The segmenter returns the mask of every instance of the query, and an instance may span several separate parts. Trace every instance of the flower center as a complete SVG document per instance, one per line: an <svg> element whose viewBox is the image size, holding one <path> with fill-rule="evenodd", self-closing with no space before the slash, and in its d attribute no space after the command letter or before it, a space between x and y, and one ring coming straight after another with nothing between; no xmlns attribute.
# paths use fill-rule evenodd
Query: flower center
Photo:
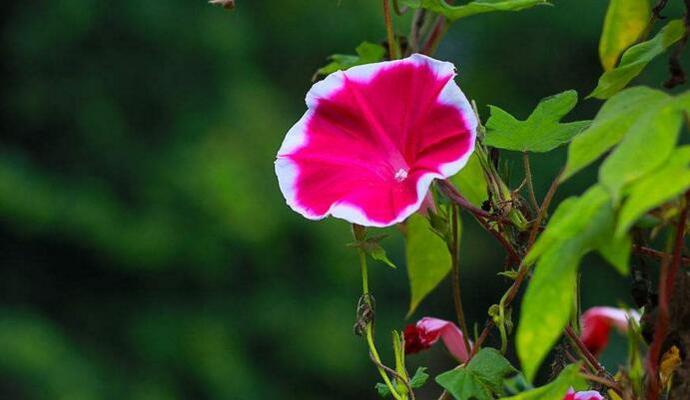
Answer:
<svg viewBox="0 0 690 400"><path fill-rule="evenodd" d="M397 182L403 182L408 176L408 172L406 169L402 168L401 168L395 173L394 177Z"/></svg>

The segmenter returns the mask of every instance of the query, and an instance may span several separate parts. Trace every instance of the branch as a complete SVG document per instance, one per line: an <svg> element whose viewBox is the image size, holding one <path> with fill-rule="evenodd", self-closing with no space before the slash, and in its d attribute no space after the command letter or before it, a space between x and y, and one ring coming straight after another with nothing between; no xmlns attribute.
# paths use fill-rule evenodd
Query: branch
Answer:
<svg viewBox="0 0 690 400"><path fill-rule="evenodd" d="M452 231L451 243L449 243L449 248L451 255L453 296L457 319L461 329L464 332L463 339L466 350L468 354L471 352L471 346L467 335L468 331L462 301L460 281L460 261L459 256L460 238L458 222L459 214L458 206L454 204L451 209L451 233Z"/></svg>
<svg viewBox="0 0 690 400"><path fill-rule="evenodd" d="M419 9L414 12L412 19L411 25L410 32L408 36L408 54L415 53L419 52L419 48L420 30L424 24L425 16L425 9Z"/></svg>
<svg viewBox="0 0 690 400"><path fill-rule="evenodd" d="M446 22L445 17L439 16L435 25L424 46L423 45L422 53L427 55L431 55L435 52L437 47L446 31Z"/></svg>
<svg viewBox="0 0 690 400"><path fill-rule="evenodd" d="M528 242L527 252L534 243L539 232L541 223L545 217L549 206L558 187L562 170L556 177L552 183L539 209L539 213L532 228ZM504 307L508 307L514 300L521 286L528 274L529 270L529 266L523 263L521 259L515 254L519 263L518 275L513 283L506 293L505 298L502 303ZM490 330L493 325L493 321L490 317L486 323L473 348L470 359L474 356L488 336Z"/></svg>
<svg viewBox="0 0 690 400"><path fill-rule="evenodd" d="M649 381L647 389L647 400L657 400L659 397L659 379L658 372L662 346L667 333L670 317L669 305L672 298L675 280L677 274L681 263L682 256L681 254L684 242L686 222L688 213L688 204L690 201L690 190L685 195L685 203L679 216L679 220L676 228L674 242L674 247L672 259L665 258L661 266L659 285L659 311L654 331L654 337L649 349L647 363L647 367L649 374Z"/></svg>
<svg viewBox="0 0 690 400"><path fill-rule="evenodd" d="M552 183L544 199L540 208L536 219L533 224L530 234L528 242L528 250L533 245L536 240L538 234L543 220L546 216L550 204L560 183L560 178L562 174L563 170L561 170Z"/></svg>
<svg viewBox="0 0 690 400"><path fill-rule="evenodd" d="M569 325L565 328L565 332L568 337L576 346L587 362L601 376L609 377L609 374L599 362L597 358L591 353L580 339L575 331Z"/></svg>
<svg viewBox="0 0 690 400"><path fill-rule="evenodd" d="M652 9L651 17L646 27L637 39L636 43L640 43L646 40L650 32L656 21L665 18L661 15L661 11L667 6L668 0L659 0L656 4Z"/></svg>
<svg viewBox="0 0 690 400"><path fill-rule="evenodd" d="M403 383L406 387L410 396L410 400L415 400L415 396L411 386L409 382L396 371L393 369L383 364L376 358L374 354L370 352L369 355L372 362L378 367L388 372L395 377L395 379Z"/></svg>
<svg viewBox="0 0 690 400"><path fill-rule="evenodd" d="M462 196L450 182L446 180L439 181L439 187L448 198L464 209L470 212L474 215L490 220L496 220L508 223L511 221L503 216L492 214L477 207L472 204Z"/></svg>
<svg viewBox="0 0 690 400"><path fill-rule="evenodd" d="M610 388L617 392L619 394L623 393L621 387L614 381L610 379L600 377L600 376L593 375L581 372L580 375L587 380L601 384Z"/></svg>
<svg viewBox="0 0 690 400"><path fill-rule="evenodd" d="M384 15L384 19L386 28L389 56L392 61L399 58L398 52L397 50L398 46L395 37L392 19L391 13L390 0L383 0Z"/></svg>
<svg viewBox="0 0 690 400"><path fill-rule="evenodd" d="M393 8L395 13L399 16L401 16L407 12L409 8L407 7L409 6L405 6L401 8L399 4L399 0L393 0Z"/></svg>
<svg viewBox="0 0 690 400"><path fill-rule="evenodd" d="M666 253L647 247L642 246L637 244L633 244L633 251L639 254L653 258L659 260L664 260L673 256L672 254ZM684 266L690 266L690 258L686 257L681 257L681 264Z"/></svg>
<svg viewBox="0 0 690 400"><path fill-rule="evenodd" d="M652 17L654 20L659 19L663 19L665 18L661 15L661 11L667 6L668 0L658 0L657 4L653 7L652 12Z"/></svg>
<svg viewBox="0 0 690 400"><path fill-rule="evenodd" d="M527 184L528 191L530 199L532 206L535 211L539 210L540 208L536 199L534 190L533 181L530 163L529 156L528 152L523 152L523 162L525 177Z"/></svg>

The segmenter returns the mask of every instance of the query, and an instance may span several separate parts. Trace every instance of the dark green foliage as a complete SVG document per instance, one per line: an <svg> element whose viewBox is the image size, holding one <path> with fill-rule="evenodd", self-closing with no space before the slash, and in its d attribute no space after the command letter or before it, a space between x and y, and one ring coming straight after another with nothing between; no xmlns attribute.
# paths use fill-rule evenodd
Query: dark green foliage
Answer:
<svg viewBox="0 0 690 400"><path fill-rule="evenodd" d="M466 366L462 366L446 372L436 377L436 382L449 392L456 400L491 400L504 394L504 380L518 372L496 349L486 348L479 351Z"/></svg>
<svg viewBox="0 0 690 400"><path fill-rule="evenodd" d="M429 378L429 374L426 372L427 368L425 367L418 367L414 375L410 379L410 387L413 389L417 389L423 387ZM390 391L386 385L382 383L377 383L375 387L378 393L382 397L386 397L390 396Z"/></svg>
<svg viewBox="0 0 690 400"><path fill-rule="evenodd" d="M451 6L443 0L403 0L403 2L414 8L424 8L439 13L452 21L478 14L500 11L518 11L530 8L539 5L546 5L551 4L546 0L476 0L460 6Z"/></svg>
<svg viewBox="0 0 690 400"><path fill-rule="evenodd" d="M406 257L411 296L408 315L412 315L423 299L447 276L451 269L451 260L446 243L442 237L435 233L426 218L420 215L413 215L407 221Z"/></svg>
<svg viewBox="0 0 690 400"><path fill-rule="evenodd" d="M316 74L319 75L327 75L339 70L344 70L359 65L377 62L382 60L386 51L384 47L380 45L367 42L363 42L355 49L357 54L355 55L335 54L329 57L330 63L319 69Z"/></svg>
<svg viewBox="0 0 690 400"><path fill-rule="evenodd" d="M490 106L491 116L486 124L487 132L485 143L490 146L502 149L526 152L546 152L568 142L589 125L591 121L583 121L564 123L559 122L564 116L571 112L577 103L577 92L571 90L543 99L525 121L520 121L505 111L495 106Z"/></svg>

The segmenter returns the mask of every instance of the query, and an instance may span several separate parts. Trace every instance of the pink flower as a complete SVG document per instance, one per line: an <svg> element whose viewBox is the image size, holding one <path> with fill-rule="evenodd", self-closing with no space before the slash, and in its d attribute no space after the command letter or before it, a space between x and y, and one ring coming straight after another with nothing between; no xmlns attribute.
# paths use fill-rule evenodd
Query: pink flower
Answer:
<svg viewBox="0 0 690 400"><path fill-rule="evenodd" d="M563 400L606 400L599 392L595 391L584 391L576 392L571 388L566 395Z"/></svg>
<svg viewBox="0 0 690 400"><path fill-rule="evenodd" d="M406 59L359 66L336 72L314 85L306 96L307 112L289 131L278 153L275 168L281 190L289 206L308 219L320 219L330 215L361 225L383 227L400 222L419 209L434 179L444 179L458 172L466 163L474 148L477 120L467 99L454 81L455 70L452 64L416 54Z"/></svg>
<svg viewBox="0 0 690 400"><path fill-rule="evenodd" d="M404 331L405 349L405 354L412 354L429 348L441 339L449 352L459 361L463 363L467 361L469 357L465 345L463 332L454 323L444 320L428 317L424 317L415 324L408 325Z"/></svg>
<svg viewBox="0 0 690 400"><path fill-rule="evenodd" d="M639 322L640 317L638 313L634 311L628 311L616 308L608 307L594 307L589 309L582 315L581 322L582 331L580 337L583 343L594 355L599 355L604 350L608 343L610 330L613 326L623 333L627 332L630 317Z"/></svg>

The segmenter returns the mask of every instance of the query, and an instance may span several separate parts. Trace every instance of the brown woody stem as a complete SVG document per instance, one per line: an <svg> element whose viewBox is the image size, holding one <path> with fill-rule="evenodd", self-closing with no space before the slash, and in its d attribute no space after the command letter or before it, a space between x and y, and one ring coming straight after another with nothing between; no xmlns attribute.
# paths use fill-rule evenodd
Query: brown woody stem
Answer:
<svg viewBox="0 0 690 400"><path fill-rule="evenodd" d="M672 259L665 258L661 266L659 285L659 298L658 315L655 327L653 340L648 352L647 367L649 375L649 379L647 389L647 400L658 400L660 389L658 373L662 347L666 338L670 317L670 304L673 293L675 278L681 265L683 244L684 244L686 222L688 213L688 204L690 201L690 190L685 195L685 202L679 216L679 220L676 226Z"/></svg>

